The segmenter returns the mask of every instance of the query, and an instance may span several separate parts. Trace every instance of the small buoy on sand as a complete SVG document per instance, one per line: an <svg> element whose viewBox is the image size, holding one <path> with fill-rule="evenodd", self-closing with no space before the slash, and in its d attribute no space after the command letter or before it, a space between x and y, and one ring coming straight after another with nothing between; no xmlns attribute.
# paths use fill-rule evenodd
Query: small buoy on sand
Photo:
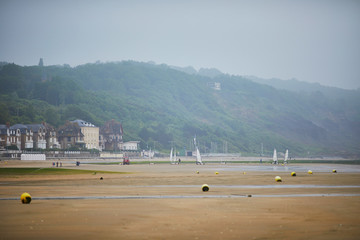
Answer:
<svg viewBox="0 0 360 240"><path fill-rule="evenodd" d="M197 174L199 174L199 171L196 171Z"/></svg>
<svg viewBox="0 0 360 240"><path fill-rule="evenodd" d="M276 176L275 179L276 182L282 182L282 180L280 176Z"/></svg>
<svg viewBox="0 0 360 240"><path fill-rule="evenodd" d="M31 198L30 194L25 192L25 194L24 192L21 196L21 202L24 204L30 204L31 200Z"/></svg>
<svg viewBox="0 0 360 240"><path fill-rule="evenodd" d="M337 173L337 170L335 169L332 170L333 173Z"/></svg>
<svg viewBox="0 0 360 240"><path fill-rule="evenodd" d="M247 172L243 172L244 176L246 173Z"/></svg>
<svg viewBox="0 0 360 240"><path fill-rule="evenodd" d="M218 173L220 172L215 172L216 175L220 174Z"/></svg>
<svg viewBox="0 0 360 240"><path fill-rule="evenodd" d="M207 192L205 191L209 191L209 186L207 184L203 184L202 187L202 191Z"/></svg>
<svg viewBox="0 0 360 240"><path fill-rule="evenodd" d="M291 175L292 176L296 176L296 172L292 172Z"/></svg>
<svg viewBox="0 0 360 240"><path fill-rule="evenodd" d="M308 174L313 174L312 170L308 170Z"/></svg>

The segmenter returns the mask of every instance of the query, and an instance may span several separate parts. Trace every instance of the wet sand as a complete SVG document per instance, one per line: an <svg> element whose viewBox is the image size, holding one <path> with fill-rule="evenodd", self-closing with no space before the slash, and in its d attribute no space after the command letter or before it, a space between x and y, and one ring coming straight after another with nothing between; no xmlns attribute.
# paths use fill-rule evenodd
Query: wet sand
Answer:
<svg viewBox="0 0 360 240"><path fill-rule="evenodd" d="M73 239L358 239L360 232L360 174L357 170L358 166L324 165L315 164L297 165L297 177L291 177L289 168L268 169L254 164L209 164L202 166L187 164L176 165L164 164L151 165L147 164L124 166L120 165L101 165L83 164L76 168L70 161L63 164L63 168L95 170L93 174L65 175L46 175L0 176L0 199L18 199L16 200L0 200L0 239L62 239L66 238ZM8 161L8 164L0 163L0 167L50 167L50 162L34 162ZM33 198L32 204L20 204L20 194L27 191ZM94 173L101 170L120 171L128 174L106 174ZM201 186L206 183L211 189L207 192L201 192ZM337 168L346 170L335 173L322 169ZM310 168L319 169L311 175L304 170ZM275 176L282 176L282 182L275 182ZM61 199L61 197L74 197L79 199ZM119 199L103 199L112 196ZM347 194L356 194L356 196L344 196ZM353 167L354 171L344 171ZM46 200L47 196L55 199ZM269 194L273 197L263 197ZM91 199L81 199L89 196ZM128 199L120 197L134 197Z"/></svg>

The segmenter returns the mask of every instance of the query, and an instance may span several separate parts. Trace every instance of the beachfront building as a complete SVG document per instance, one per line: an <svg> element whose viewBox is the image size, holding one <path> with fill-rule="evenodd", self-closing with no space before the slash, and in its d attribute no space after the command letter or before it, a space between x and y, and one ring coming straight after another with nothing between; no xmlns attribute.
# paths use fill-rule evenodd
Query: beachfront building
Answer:
<svg viewBox="0 0 360 240"><path fill-rule="evenodd" d="M113 120L107 122L100 128L91 123L79 119L74 121L68 121L57 130L52 126L44 122L40 124L29 124L25 125L21 124L16 124L10 127L10 124L4 125L0 125L0 148L3 149L10 147L14 149L16 148L20 150L31 149L65 149L74 148L78 150L94 149L112 151L137 151L138 147L139 141L131 141L124 144L123 141L123 129L121 123Z"/></svg>
<svg viewBox="0 0 360 240"><path fill-rule="evenodd" d="M6 125L0 125L0 149L4 149L9 146L10 146L10 130L8 126Z"/></svg>
<svg viewBox="0 0 360 240"><path fill-rule="evenodd" d="M57 139L56 129L50 125L46 123L40 124L16 124L10 127L10 124L4 125L0 125L0 148L7 148L11 146L16 146L19 150L32 149L45 149L60 148L60 145Z"/></svg>
<svg viewBox="0 0 360 240"><path fill-rule="evenodd" d="M33 147L33 134L32 130L27 127L26 125L20 124L16 124L10 127L10 131L11 145L16 145L19 150L32 149Z"/></svg>
<svg viewBox="0 0 360 240"><path fill-rule="evenodd" d="M81 129L77 123L67 121L64 125L59 128L58 133L58 140L62 149L67 149L73 147L80 148L78 149L83 149L85 146L84 138L84 134L82 134Z"/></svg>
<svg viewBox="0 0 360 240"><path fill-rule="evenodd" d="M99 142L101 151L102 150L111 151L120 151L123 141L123 129L121 123L114 120L113 120L106 122L100 129Z"/></svg>
<svg viewBox="0 0 360 240"><path fill-rule="evenodd" d="M139 141L131 141L127 142L124 142L122 146L122 150L127 151L137 151L138 149L138 144L141 142Z"/></svg>
<svg viewBox="0 0 360 240"><path fill-rule="evenodd" d="M43 124L46 130L46 138L45 136L46 142L46 148L49 149L56 149L61 148L60 143L58 141L57 136L57 132L55 128L49 124L48 124L44 122Z"/></svg>
<svg viewBox="0 0 360 240"><path fill-rule="evenodd" d="M13 127L9 127L10 135L10 145L8 146L15 146L18 148L16 149L21 149L21 136L20 129L17 129Z"/></svg>
<svg viewBox="0 0 360 240"><path fill-rule="evenodd" d="M42 124L28 124L27 127L32 130L33 134L33 147L36 149L46 149L46 129L44 125Z"/></svg>
<svg viewBox="0 0 360 240"><path fill-rule="evenodd" d="M99 150L99 127L97 127L93 124L79 119L71 122L77 124L80 128L82 135L83 133L83 138L85 145L86 148L89 149L95 149Z"/></svg>

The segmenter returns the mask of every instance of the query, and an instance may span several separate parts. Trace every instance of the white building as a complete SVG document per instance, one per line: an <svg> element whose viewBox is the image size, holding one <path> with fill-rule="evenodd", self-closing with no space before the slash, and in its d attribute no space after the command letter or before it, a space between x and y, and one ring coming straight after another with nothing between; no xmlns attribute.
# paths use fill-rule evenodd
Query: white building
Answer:
<svg viewBox="0 0 360 240"><path fill-rule="evenodd" d="M84 140L85 146L87 149L98 149L99 151L99 127L97 127L91 123L81 120L76 120L72 122L75 123L77 123L81 130L81 132L84 136Z"/></svg>
<svg viewBox="0 0 360 240"><path fill-rule="evenodd" d="M137 151L138 149L138 144L141 142L139 141L131 141L127 142L124 142L122 145L122 150L127 151Z"/></svg>

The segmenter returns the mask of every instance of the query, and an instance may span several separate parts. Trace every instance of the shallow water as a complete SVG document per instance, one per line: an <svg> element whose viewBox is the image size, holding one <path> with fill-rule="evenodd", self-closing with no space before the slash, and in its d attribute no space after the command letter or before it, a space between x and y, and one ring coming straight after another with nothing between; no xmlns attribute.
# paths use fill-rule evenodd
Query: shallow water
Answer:
<svg viewBox="0 0 360 240"><path fill-rule="evenodd" d="M311 169L315 175L316 172L332 172L333 169L336 169L338 173L344 172L349 173L360 173L360 165L347 165L339 164L335 165L329 164L315 164L293 165L289 164L284 166L280 165L273 166L275 165L258 164L260 165L249 165L233 166L231 165L223 166L220 168L216 168L216 170L221 171L234 171L247 172L254 171L273 172L271 171L278 172L306 172Z"/></svg>

